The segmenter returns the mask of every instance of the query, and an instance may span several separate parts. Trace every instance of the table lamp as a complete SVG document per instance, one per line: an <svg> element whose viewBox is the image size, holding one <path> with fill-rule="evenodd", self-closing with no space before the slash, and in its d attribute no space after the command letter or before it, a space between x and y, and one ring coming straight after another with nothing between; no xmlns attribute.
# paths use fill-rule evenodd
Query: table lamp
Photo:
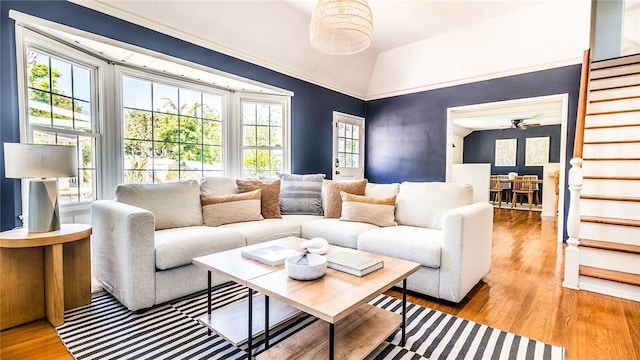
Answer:
<svg viewBox="0 0 640 360"><path fill-rule="evenodd" d="M29 197L28 232L47 232L60 229L60 224L58 200L58 177L72 177L77 176L77 158L75 146L16 143L4 143L5 174L6 178L32 179L29 183Z"/></svg>

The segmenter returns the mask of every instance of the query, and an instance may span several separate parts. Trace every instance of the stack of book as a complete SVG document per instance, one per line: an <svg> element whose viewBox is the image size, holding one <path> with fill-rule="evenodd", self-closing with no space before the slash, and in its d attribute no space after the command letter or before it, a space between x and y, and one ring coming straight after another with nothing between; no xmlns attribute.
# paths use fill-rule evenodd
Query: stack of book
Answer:
<svg viewBox="0 0 640 360"><path fill-rule="evenodd" d="M242 250L241 255L247 258L258 261L267 265L276 266L284 263L284 262L288 257L302 254L302 252L292 249L286 248L282 246L276 245L272 245L250 250Z"/></svg>
<svg viewBox="0 0 640 360"><path fill-rule="evenodd" d="M366 256L351 252L343 251L339 251L334 253L328 254L325 257L327 261L327 267L354 275L359 276L363 276L379 269L383 268L384 264L383 260L374 259Z"/></svg>

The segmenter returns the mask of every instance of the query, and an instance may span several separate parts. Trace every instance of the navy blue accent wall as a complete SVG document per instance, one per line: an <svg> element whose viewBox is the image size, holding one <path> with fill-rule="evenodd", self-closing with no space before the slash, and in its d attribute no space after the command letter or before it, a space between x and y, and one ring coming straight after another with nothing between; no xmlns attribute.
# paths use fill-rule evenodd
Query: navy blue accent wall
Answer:
<svg viewBox="0 0 640 360"><path fill-rule="evenodd" d="M553 125L530 128L525 130L511 129L476 131L472 132L464 138L463 158L464 163L491 163L491 174L507 174L510 172L516 172L521 175L537 175L541 179L543 175L543 166L525 166L526 138L537 137L550 137L549 150L549 162L560 162L560 139L561 125ZM516 166L510 167L501 166L496 168L494 164L495 156L495 139L517 139L517 145Z"/></svg>
<svg viewBox="0 0 640 360"><path fill-rule="evenodd" d="M453 107L557 94L568 94L568 114L566 163L568 164L572 155L580 80L581 64L563 67L477 82L366 102L366 117L367 121L366 134L367 145L365 164L365 176L372 182L400 182L405 180L426 181L444 181L446 176L446 141L447 109ZM565 207L564 211L565 223L568 209L569 191L565 195Z"/></svg>
<svg viewBox="0 0 640 360"><path fill-rule="evenodd" d="M293 91L291 135L292 143L292 173L324 173L331 177L332 152L331 148L332 134L332 111L338 111L358 116L365 116L364 101L255 65L119 19L64 1L9 1L1 0L0 8L1 34L0 73L3 77L0 86L0 136L3 142L19 142L14 23L7 15L11 9L96 34L149 49L288 90ZM18 180L6 179L2 170L0 203L2 211L0 218L2 231L20 224L16 217L21 212L20 185ZM4 153L0 152L0 164L4 164Z"/></svg>
<svg viewBox="0 0 640 360"><path fill-rule="evenodd" d="M447 109L453 107L565 93L569 93L568 126L568 139L574 138L581 65L574 65L564 67L483 81L366 102L366 137L367 143L365 167L365 175L371 182L383 182L411 180L422 181L444 181L446 174L446 141ZM572 153L573 141L568 141L567 155Z"/></svg>

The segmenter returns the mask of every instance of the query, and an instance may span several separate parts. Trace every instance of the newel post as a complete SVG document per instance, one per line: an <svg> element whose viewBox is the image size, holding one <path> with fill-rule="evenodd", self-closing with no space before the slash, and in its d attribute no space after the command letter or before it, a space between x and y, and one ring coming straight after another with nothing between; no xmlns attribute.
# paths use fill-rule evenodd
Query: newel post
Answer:
<svg viewBox="0 0 640 360"><path fill-rule="evenodd" d="M570 197L569 208L567 218L567 228L568 238L567 242L568 246L565 250L565 269L563 286L568 288L579 289L578 279L579 275L579 249L580 217L580 197L583 181L583 173L582 169L583 159L577 157L570 160L571 167L568 174L568 185L570 193Z"/></svg>

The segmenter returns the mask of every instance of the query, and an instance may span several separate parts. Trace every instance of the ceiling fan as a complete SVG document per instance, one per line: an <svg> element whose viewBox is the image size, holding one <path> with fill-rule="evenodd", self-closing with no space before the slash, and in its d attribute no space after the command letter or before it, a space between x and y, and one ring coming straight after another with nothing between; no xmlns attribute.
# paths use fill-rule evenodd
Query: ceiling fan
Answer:
<svg viewBox="0 0 640 360"><path fill-rule="evenodd" d="M539 127L541 123L527 123L524 121L528 119L523 119L519 118L521 119L512 119L511 122L511 127L516 129L523 130L534 127Z"/></svg>

